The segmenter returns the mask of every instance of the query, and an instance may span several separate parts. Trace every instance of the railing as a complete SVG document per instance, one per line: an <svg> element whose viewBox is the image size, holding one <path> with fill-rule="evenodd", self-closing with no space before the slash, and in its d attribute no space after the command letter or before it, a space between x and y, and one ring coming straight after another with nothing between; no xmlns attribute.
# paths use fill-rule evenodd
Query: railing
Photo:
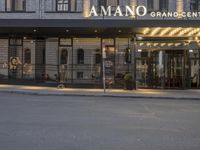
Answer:
<svg viewBox="0 0 200 150"><path fill-rule="evenodd" d="M38 64L28 64L18 65L14 68L12 68L5 63L0 63L0 81L7 80L7 79L20 80L25 80L24 83L30 81L49 84L56 84L61 82L67 84L89 85L93 87L98 87L102 85L102 77L101 64L78 64L70 65L72 64L66 65L58 65L48 64L44 65ZM113 81L107 80L107 86L108 88L121 87L124 85L123 81L123 77L125 73L123 67L122 70L123 73L116 73L116 75L113 74Z"/></svg>

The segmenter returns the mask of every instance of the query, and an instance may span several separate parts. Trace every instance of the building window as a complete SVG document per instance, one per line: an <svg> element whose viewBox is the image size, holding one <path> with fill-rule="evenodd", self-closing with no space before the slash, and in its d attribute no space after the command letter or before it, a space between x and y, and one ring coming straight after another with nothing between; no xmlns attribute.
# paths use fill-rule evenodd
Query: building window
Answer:
<svg viewBox="0 0 200 150"><path fill-rule="evenodd" d="M77 79L83 79L83 72L77 72Z"/></svg>
<svg viewBox="0 0 200 150"><path fill-rule="evenodd" d="M98 0L98 6L115 6L115 7L119 5L119 0Z"/></svg>
<svg viewBox="0 0 200 150"><path fill-rule="evenodd" d="M69 63L68 62L68 51L65 49L64 48L61 52L61 63L60 61L61 65Z"/></svg>
<svg viewBox="0 0 200 150"><path fill-rule="evenodd" d="M72 12L77 11L77 0L57 0L57 3L56 8L57 6L56 10L59 11L63 11Z"/></svg>
<svg viewBox="0 0 200 150"><path fill-rule="evenodd" d="M100 64L101 62L101 58L100 49L96 49L95 54L95 64Z"/></svg>
<svg viewBox="0 0 200 150"><path fill-rule="evenodd" d="M113 12L114 12L116 8L119 4L119 0L98 0L98 5L97 6L99 13L101 10L101 6L102 6L106 7L111 6L112 13Z"/></svg>
<svg viewBox="0 0 200 150"><path fill-rule="evenodd" d="M9 45L12 46L22 46L22 39L20 38L10 38L9 41Z"/></svg>
<svg viewBox="0 0 200 150"><path fill-rule="evenodd" d="M84 64L84 50L82 49L78 49L77 52L77 63L80 64Z"/></svg>
<svg viewBox="0 0 200 150"><path fill-rule="evenodd" d="M126 64L131 63L131 52L130 48L126 48L125 51L125 62Z"/></svg>
<svg viewBox="0 0 200 150"><path fill-rule="evenodd" d="M12 12L13 10L13 12L18 11L26 11L26 0L6 0L5 3L6 1L5 5L6 3L5 9L6 7L6 11L8 11Z"/></svg>
<svg viewBox="0 0 200 150"><path fill-rule="evenodd" d="M42 64L45 65L46 63L46 51L44 47L42 50Z"/></svg>
<svg viewBox="0 0 200 150"><path fill-rule="evenodd" d="M200 4L199 0L191 0L190 3L190 10L193 11L199 11L200 9Z"/></svg>
<svg viewBox="0 0 200 150"><path fill-rule="evenodd" d="M159 0L159 7L160 11L168 11L168 7L169 3L168 0Z"/></svg>
<svg viewBox="0 0 200 150"><path fill-rule="evenodd" d="M60 38L59 41L59 45L62 46L72 46L72 39L70 38Z"/></svg>
<svg viewBox="0 0 200 150"><path fill-rule="evenodd" d="M31 64L31 50L30 49L26 49L24 53L24 63L29 64Z"/></svg>
<svg viewBox="0 0 200 150"><path fill-rule="evenodd" d="M154 10L154 0L148 0L147 3L147 7L148 11L150 11Z"/></svg>
<svg viewBox="0 0 200 150"><path fill-rule="evenodd" d="M95 62L96 64L100 64L101 62L101 54L96 54L95 58Z"/></svg>

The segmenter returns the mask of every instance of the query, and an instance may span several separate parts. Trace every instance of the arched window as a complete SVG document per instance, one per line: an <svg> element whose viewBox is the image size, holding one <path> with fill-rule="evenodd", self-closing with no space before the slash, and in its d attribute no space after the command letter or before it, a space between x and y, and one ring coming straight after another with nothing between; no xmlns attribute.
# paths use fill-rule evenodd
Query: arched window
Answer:
<svg viewBox="0 0 200 150"><path fill-rule="evenodd" d="M31 50L29 49L25 49L24 56L24 63L29 64L31 64Z"/></svg>
<svg viewBox="0 0 200 150"><path fill-rule="evenodd" d="M61 62L60 60L61 65L69 63L68 62L68 51L65 49L64 48L61 52Z"/></svg>
<svg viewBox="0 0 200 150"><path fill-rule="evenodd" d="M84 50L82 49L78 49L77 52L77 63L80 64L84 64Z"/></svg>

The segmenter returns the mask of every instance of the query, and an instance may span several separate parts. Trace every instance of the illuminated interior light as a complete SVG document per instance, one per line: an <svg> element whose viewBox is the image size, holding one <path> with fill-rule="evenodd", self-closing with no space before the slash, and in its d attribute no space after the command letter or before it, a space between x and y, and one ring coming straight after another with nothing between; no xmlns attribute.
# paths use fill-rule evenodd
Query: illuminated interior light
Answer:
<svg viewBox="0 0 200 150"><path fill-rule="evenodd" d="M137 37L138 40L142 40L144 38L140 36Z"/></svg>
<svg viewBox="0 0 200 150"><path fill-rule="evenodd" d="M163 36L171 30L170 26L169 28L164 29L160 34L160 36Z"/></svg>
<svg viewBox="0 0 200 150"><path fill-rule="evenodd" d="M198 36L196 37L200 36L200 29L197 34L194 36Z"/></svg>
<svg viewBox="0 0 200 150"><path fill-rule="evenodd" d="M173 45L177 46L180 46L182 44L180 43L177 43Z"/></svg>
<svg viewBox="0 0 200 150"><path fill-rule="evenodd" d="M157 46L159 45L159 43L155 43L152 45Z"/></svg>
<svg viewBox="0 0 200 150"><path fill-rule="evenodd" d="M180 27L178 28L173 28L171 32L170 31L169 36L177 36L178 33L181 32L182 28Z"/></svg>
<svg viewBox="0 0 200 150"><path fill-rule="evenodd" d="M143 32L143 34L146 34L150 32L150 28L145 28Z"/></svg>
<svg viewBox="0 0 200 150"><path fill-rule="evenodd" d="M147 43L147 46L150 47L151 45L151 43Z"/></svg>
<svg viewBox="0 0 200 150"><path fill-rule="evenodd" d="M173 45L173 43L169 43L168 45L169 47Z"/></svg>
<svg viewBox="0 0 200 150"><path fill-rule="evenodd" d="M153 36L154 36L159 32L161 28L159 27L157 28L156 28L152 31L150 35Z"/></svg>
<svg viewBox="0 0 200 150"><path fill-rule="evenodd" d="M187 29L182 29L184 30L180 32L179 35L180 36L189 35L190 33L190 31L191 33L193 29L191 28L185 28Z"/></svg>
<svg viewBox="0 0 200 150"><path fill-rule="evenodd" d="M166 44L167 43L162 43L161 45L163 48Z"/></svg>
<svg viewBox="0 0 200 150"><path fill-rule="evenodd" d="M188 36L191 36L197 33L198 31L198 29L194 29L188 33Z"/></svg>
<svg viewBox="0 0 200 150"><path fill-rule="evenodd" d="M193 36L199 36L200 28L196 28L198 29L194 29L193 34Z"/></svg>
<svg viewBox="0 0 200 150"><path fill-rule="evenodd" d="M145 44L143 43L138 44L141 46L142 46Z"/></svg>
<svg viewBox="0 0 200 150"><path fill-rule="evenodd" d="M191 49L188 51L191 53L193 53L193 50Z"/></svg>

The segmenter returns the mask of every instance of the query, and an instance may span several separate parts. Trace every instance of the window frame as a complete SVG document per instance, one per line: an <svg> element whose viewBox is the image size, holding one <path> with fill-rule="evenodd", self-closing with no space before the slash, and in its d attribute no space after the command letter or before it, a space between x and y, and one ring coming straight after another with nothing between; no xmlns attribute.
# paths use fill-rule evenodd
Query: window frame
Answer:
<svg viewBox="0 0 200 150"><path fill-rule="evenodd" d="M162 5L161 4L161 2L162 0L159 0L159 10L163 12L165 12L169 10L169 0L165 0L163 1L165 1L166 1L166 9L162 9L165 7L161 8L161 5L162 7L163 5L164 7L163 2Z"/></svg>
<svg viewBox="0 0 200 150"><path fill-rule="evenodd" d="M15 8L16 4L16 0L11 0L11 6L10 10L6 9L9 7L7 7L8 3L8 0L5 0L5 12L26 12L26 6L27 0L23 0L23 7L22 5L23 9L24 10L16 10L16 6ZM24 5L24 3L25 3L25 4Z"/></svg>
<svg viewBox="0 0 200 150"><path fill-rule="evenodd" d="M78 71L77 74L77 79L79 80L83 80L84 78L84 72ZM81 76L80 77L80 75L81 75Z"/></svg>
<svg viewBox="0 0 200 150"><path fill-rule="evenodd" d="M98 0L97 2L97 6L99 13L100 11L101 6L108 7L108 0ZM111 8L116 8L118 5L119 7L120 1L121 0L116 0L117 4L116 6L111 6ZM112 12L114 12L113 9L112 10Z"/></svg>
<svg viewBox="0 0 200 150"><path fill-rule="evenodd" d="M24 63L27 64L31 64L31 49L30 48L26 48L24 51ZM29 54L28 58L29 58L27 62L27 55L28 54ZM28 52L29 53L27 53L27 52Z"/></svg>
<svg viewBox="0 0 200 150"><path fill-rule="evenodd" d="M200 2L198 0L194 0L196 1L192 4L192 2L191 3L192 0L190 0L190 10L195 12L200 11ZM192 5L194 6L197 6L196 9L197 10L193 9L192 10Z"/></svg>
<svg viewBox="0 0 200 150"><path fill-rule="evenodd" d="M59 0L56 0L56 7L55 5L56 9L56 12L78 12L77 4L77 0L74 0L75 2L74 6L75 4L75 10L72 10L72 9L71 5L72 7L71 3L72 5L72 0L68 0L67 6L68 4L68 10L63 10L63 7L62 10L59 10L58 8L59 4L58 6L59 2L58 4ZM64 1L66 0L62 0L62 8L65 4Z"/></svg>
<svg viewBox="0 0 200 150"><path fill-rule="evenodd" d="M128 46L125 50L124 60L126 61L123 61L127 64L131 64L132 63L131 56L132 58L131 51L131 50Z"/></svg>
<svg viewBox="0 0 200 150"><path fill-rule="evenodd" d="M154 0L148 0L147 3L147 8L149 12L153 11L154 9L154 2L155 4ZM149 7L150 6L152 7Z"/></svg>
<svg viewBox="0 0 200 150"><path fill-rule="evenodd" d="M69 54L68 53L68 49L66 48L61 49L61 50L60 54L61 52L60 57L60 63L58 64L63 65L67 65L68 63L68 58ZM65 54L65 59L66 63L63 63L62 57L63 58L64 58L63 55L64 51L66 55Z"/></svg>
<svg viewBox="0 0 200 150"><path fill-rule="evenodd" d="M77 64L81 65L84 64L85 58L84 60L85 54L84 49L80 48L78 49L77 50ZM81 50L81 54L80 52ZM80 58L80 56L81 56L81 57ZM81 58L83 59L80 59Z"/></svg>
<svg viewBox="0 0 200 150"><path fill-rule="evenodd" d="M72 44L73 39L72 38L60 37L59 38L59 44L57 44L61 47L70 47L74 44ZM62 42L62 39L69 40L71 42L68 44L62 44L61 40Z"/></svg>

